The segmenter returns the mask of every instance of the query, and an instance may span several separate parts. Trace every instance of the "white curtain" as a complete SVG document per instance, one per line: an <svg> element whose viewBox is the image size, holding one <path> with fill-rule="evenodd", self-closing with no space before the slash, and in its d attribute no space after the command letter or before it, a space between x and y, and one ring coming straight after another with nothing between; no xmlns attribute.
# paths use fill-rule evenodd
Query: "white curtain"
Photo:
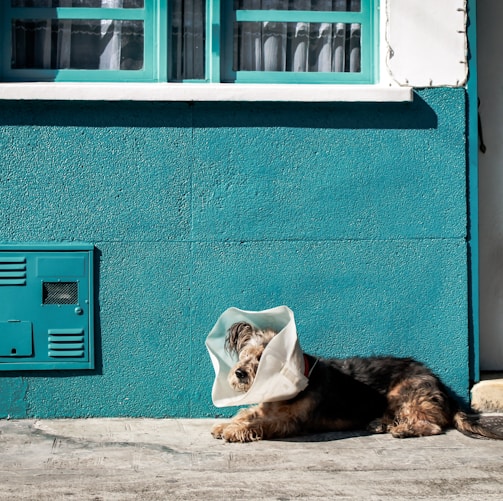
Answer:
<svg viewBox="0 0 503 501"><path fill-rule="evenodd" d="M120 69L121 61L121 35L122 27L121 23L110 20L101 20L101 43L102 49L99 60L99 69ZM106 8L123 8L123 0L101 0L101 7Z"/></svg>
<svg viewBox="0 0 503 501"><path fill-rule="evenodd" d="M286 71L286 51L287 23L264 22L262 29L262 51L263 69L266 71ZM284 6L285 0L262 0L262 9L279 9Z"/></svg>
<svg viewBox="0 0 503 501"><path fill-rule="evenodd" d="M77 20L52 19L46 20L15 21L15 40L13 46L13 68L58 69L103 69L107 70L138 69L143 68L143 28L142 21L101 20ZM106 8L143 7L144 0L14 0L13 7L81 7Z"/></svg>
<svg viewBox="0 0 503 501"><path fill-rule="evenodd" d="M241 23L235 32L234 43L234 69L253 71L332 72L360 72L360 24L340 24L299 22L295 23L271 22ZM361 0L241 0L240 7L248 10L259 9L266 10L275 9L279 10L332 11L361 11Z"/></svg>
<svg viewBox="0 0 503 501"><path fill-rule="evenodd" d="M123 70L139 69L143 67L143 27L141 21L99 20L41 20L30 21L20 20L16 21L13 61L13 68L66 69L64 68ZM293 72L360 72L360 25L340 23L276 22L248 22L239 24L234 37L234 70ZM171 13L170 80L204 79L205 73L205 16L207 0L170 0ZM241 9L327 11L360 11L362 0L238 0ZM87 7L118 8L143 7L145 0L13 0L12 5L16 7ZM225 5L232 5L232 0L225 0Z"/></svg>

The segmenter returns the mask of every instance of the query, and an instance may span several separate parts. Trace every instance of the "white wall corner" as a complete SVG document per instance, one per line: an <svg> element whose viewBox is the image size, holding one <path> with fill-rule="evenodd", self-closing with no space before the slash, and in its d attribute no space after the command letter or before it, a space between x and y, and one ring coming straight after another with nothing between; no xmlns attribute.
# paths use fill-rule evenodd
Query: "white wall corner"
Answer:
<svg viewBox="0 0 503 501"><path fill-rule="evenodd" d="M460 87L465 85L468 77L467 44L467 21L466 0L382 0L385 5L386 27L386 68L392 80L401 86L424 87Z"/></svg>

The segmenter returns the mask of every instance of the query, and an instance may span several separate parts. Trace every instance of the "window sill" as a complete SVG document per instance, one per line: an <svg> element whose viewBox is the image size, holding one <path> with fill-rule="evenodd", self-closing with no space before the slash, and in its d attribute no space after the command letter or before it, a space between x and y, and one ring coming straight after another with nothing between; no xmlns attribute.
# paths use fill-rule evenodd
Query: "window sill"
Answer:
<svg viewBox="0 0 503 501"><path fill-rule="evenodd" d="M409 102L413 100L413 92L411 87L369 85L313 84L257 84L153 83L46 83L15 82L11 83L0 83L0 100L57 100L80 101L170 101L191 102L226 101L315 102Z"/></svg>

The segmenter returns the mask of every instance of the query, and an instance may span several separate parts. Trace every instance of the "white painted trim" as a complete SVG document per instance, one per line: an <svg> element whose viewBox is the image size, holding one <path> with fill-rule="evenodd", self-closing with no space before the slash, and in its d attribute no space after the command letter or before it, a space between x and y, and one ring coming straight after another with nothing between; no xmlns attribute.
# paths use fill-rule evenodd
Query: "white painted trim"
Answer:
<svg viewBox="0 0 503 501"><path fill-rule="evenodd" d="M76 83L44 82L22 83L12 83L0 83L0 100L58 100L79 101L151 101L168 102L172 101L191 102L220 101L245 101L300 102L401 102L414 100L412 87L368 85L308 84L244 84L140 83Z"/></svg>

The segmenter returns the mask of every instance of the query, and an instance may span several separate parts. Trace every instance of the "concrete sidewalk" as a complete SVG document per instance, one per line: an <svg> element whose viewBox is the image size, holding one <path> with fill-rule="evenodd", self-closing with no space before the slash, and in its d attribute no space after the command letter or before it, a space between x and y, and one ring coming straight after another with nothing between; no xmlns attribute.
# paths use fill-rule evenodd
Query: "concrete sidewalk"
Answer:
<svg viewBox="0 0 503 501"><path fill-rule="evenodd" d="M126 500L219 500L286 499L437 500L503 500L503 442L468 438L453 430L441 436L404 440L394 439L389 435L366 436L348 433L333 433L280 441L268 441L246 444L227 444L211 438L210 429L215 420L89 419L85 420L0 420L0 500L26 500L87 500L91 501Z"/></svg>

